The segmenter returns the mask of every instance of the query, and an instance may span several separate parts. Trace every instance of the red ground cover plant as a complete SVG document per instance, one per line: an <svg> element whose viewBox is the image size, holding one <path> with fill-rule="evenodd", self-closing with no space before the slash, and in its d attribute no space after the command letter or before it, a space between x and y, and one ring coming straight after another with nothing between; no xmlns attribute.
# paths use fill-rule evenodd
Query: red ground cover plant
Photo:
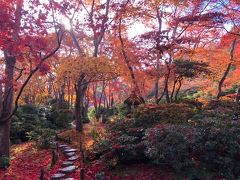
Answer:
<svg viewBox="0 0 240 180"><path fill-rule="evenodd" d="M43 168L46 169L47 167L51 162L51 152L48 150L40 150L35 147L33 143L30 142L19 145L14 145L11 150L11 154L12 156L11 161L11 165L8 169L4 170L0 170L0 179L9 180L17 179L18 180L31 180L38 179L40 175L40 171L42 167Z"/></svg>

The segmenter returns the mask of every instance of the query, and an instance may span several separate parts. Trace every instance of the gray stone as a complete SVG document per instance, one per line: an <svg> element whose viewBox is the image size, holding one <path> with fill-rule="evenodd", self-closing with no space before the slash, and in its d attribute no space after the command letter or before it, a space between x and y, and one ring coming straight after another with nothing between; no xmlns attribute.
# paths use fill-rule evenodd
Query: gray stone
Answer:
<svg viewBox="0 0 240 180"><path fill-rule="evenodd" d="M51 180L58 180L62 179L65 175L66 174L61 173L58 173L54 174L51 178Z"/></svg>
<svg viewBox="0 0 240 180"><path fill-rule="evenodd" d="M62 164L62 166L67 166L75 164L71 161L64 161Z"/></svg>
<svg viewBox="0 0 240 180"><path fill-rule="evenodd" d="M69 161L75 161L80 157L77 156L73 156L67 159Z"/></svg>
<svg viewBox="0 0 240 180"><path fill-rule="evenodd" d="M64 145L59 145L59 148L64 148L69 147L67 145L63 144Z"/></svg>
<svg viewBox="0 0 240 180"><path fill-rule="evenodd" d="M60 169L60 172L65 173L71 173L75 171L76 170L76 166L72 165L73 166L68 166L64 168Z"/></svg>
<svg viewBox="0 0 240 180"><path fill-rule="evenodd" d="M65 178L62 180L74 180L74 178Z"/></svg>
<svg viewBox="0 0 240 180"><path fill-rule="evenodd" d="M78 150L76 149L64 149L65 154L66 153L75 152Z"/></svg>

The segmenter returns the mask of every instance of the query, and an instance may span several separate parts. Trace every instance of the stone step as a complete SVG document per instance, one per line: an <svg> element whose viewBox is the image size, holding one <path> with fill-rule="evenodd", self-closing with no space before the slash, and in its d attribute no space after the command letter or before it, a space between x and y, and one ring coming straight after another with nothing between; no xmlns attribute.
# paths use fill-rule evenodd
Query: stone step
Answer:
<svg viewBox="0 0 240 180"><path fill-rule="evenodd" d="M63 167L73 165L75 163L72 161L64 161L62 164L62 166L65 166Z"/></svg>
<svg viewBox="0 0 240 180"><path fill-rule="evenodd" d="M78 156L73 156L67 159L69 161L75 161L80 157Z"/></svg>
<svg viewBox="0 0 240 180"><path fill-rule="evenodd" d="M70 173L71 173L75 171L77 168L76 166L72 165L73 166L68 166L59 170L61 173L67 173L65 174Z"/></svg>
<svg viewBox="0 0 240 180"><path fill-rule="evenodd" d="M68 145L63 144L58 146L60 147L58 148L64 148L68 147Z"/></svg>
<svg viewBox="0 0 240 180"><path fill-rule="evenodd" d="M64 152L67 153L73 152L77 152L77 149L64 149Z"/></svg>
<svg viewBox="0 0 240 180"><path fill-rule="evenodd" d="M51 177L51 180L59 180L65 177L67 175L63 173L57 173L55 174Z"/></svg>

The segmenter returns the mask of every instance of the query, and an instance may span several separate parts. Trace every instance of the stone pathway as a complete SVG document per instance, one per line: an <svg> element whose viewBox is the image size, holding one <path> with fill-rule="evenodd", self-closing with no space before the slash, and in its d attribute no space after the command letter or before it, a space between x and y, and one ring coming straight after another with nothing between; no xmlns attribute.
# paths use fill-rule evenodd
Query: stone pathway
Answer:
<svg viewBox="0 0 240 180"><path fill-rule="evenodd" d="M62 168L58 169L58 172L51 177L51 180L74 180L74 178L65 178L67 175L71 173L76 171L77 167L74 164L79 157L79 156L76 155L77 149L73 149L67 145L63 144L58 146L62 152L68 159L61 164Z"/></svg>

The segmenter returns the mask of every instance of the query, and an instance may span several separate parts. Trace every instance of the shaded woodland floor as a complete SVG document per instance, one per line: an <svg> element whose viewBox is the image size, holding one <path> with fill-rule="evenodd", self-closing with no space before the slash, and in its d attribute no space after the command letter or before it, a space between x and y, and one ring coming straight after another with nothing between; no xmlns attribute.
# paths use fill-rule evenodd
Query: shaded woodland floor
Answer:
<svg viewBox="0 0 240 180"><path fill-rule="evenodd" d="M11 146L11 166L6 170L0 170L0 179L7 180L35 180L39 179L40 175L40 170L43 168L45 172L44 179L50 179L52 175L56 173L60 169L62 164L67 158L61 153L57 162L52 168L51 163L52 153L51 149L45 150L38 149L33 142L29 142L17 145ZM122 166L117 169L110 171L106 168L103 162L97 160L90 163L86 163L85 168L85 179L95 179L97 173L104 173L104 179L112 179L116 180L125 179L129 180L136 179L158 179L169 180L173 178L173 173L166 169L160 169L153 166L141 163L142 164L133 164L126 166ZM62 132L58 135L62 138L71 138L71 142L69 146L73 148L79 148L80 133L76 132L73 128ZM89 123L84 126L84 131L85 133L83 138L84 140L84 147L87 149L92 145L93 141L90 135L90 131L92 127L96 127L96 124ZM65 178L72 177L70 178L79 179L80 177L80 159L74 164L77 166L77 170L73 173L67 175ZM98 124L98 128L102 129L105 127L101 124ZM79 152L76 154L79 155Z"/></svg>

